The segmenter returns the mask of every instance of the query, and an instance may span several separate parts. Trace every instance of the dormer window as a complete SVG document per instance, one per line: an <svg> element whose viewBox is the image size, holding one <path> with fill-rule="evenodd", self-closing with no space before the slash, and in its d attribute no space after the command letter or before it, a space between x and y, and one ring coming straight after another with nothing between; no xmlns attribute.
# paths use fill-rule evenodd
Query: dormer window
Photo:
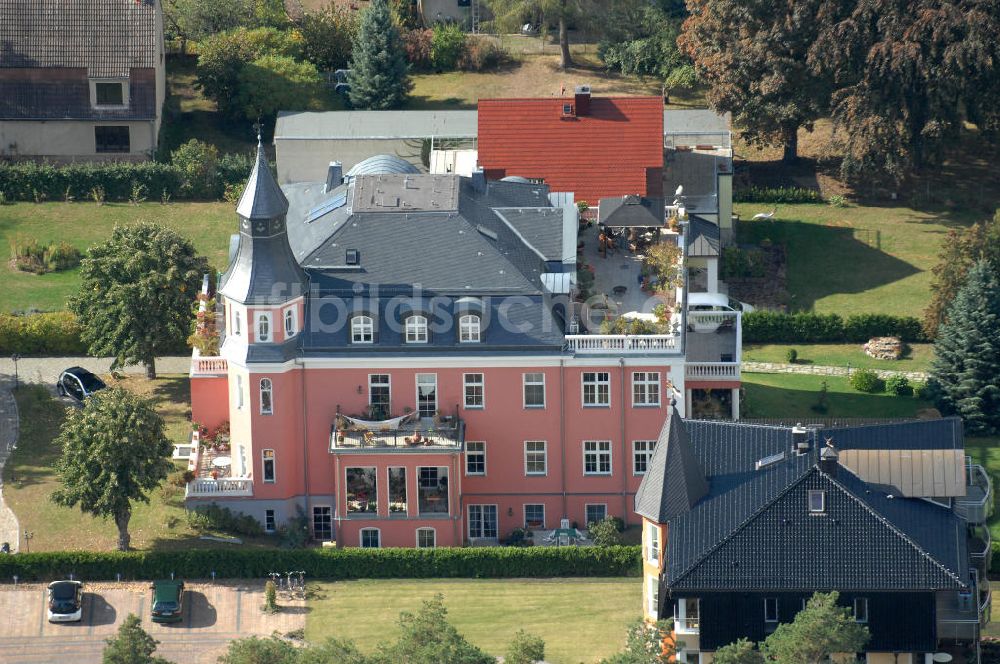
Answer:
<svg viewBox="0 0 1000 664"><path fill-rule="evenodd" d="M477 343L481 341L481 324L479 315L470 314L461 316L459 325L460 331L460 343Z"/></svg>
<svg viewBox="0 0 1000 664"><path fill-rule="evenodd" d="M257 342L269 342L272 340L271 335L271 313L257 313Z"/></svg>
<svg viewBox="0 0 1000 664"><path fill-rule="evenodd" d="M374 331L374 323L372 317L365 315L359 315L353 317L351 321L351 327L352 343L363 344L368 344L373 343Z"/></svg>
<svg viewBox="0 0 1000 664"><path fill-rule="evenodd" d="M825 513L825 492L820 490L811 490L808 494L808 504L810 513Z"/></svg>
<svg viewBox="0 0 1000 664"><path fill-rule="evenodd" d="M405 337L406 343L428 343L428 321L426 317L422 315L411 315L406 319L405 328Z"/></svg>
<svg viewBox="0 0 1000 664"><path fill-rule="evenodd" d="M128 106L129 102L129 95L128 80L116 79L91 79L91 96L92 106L96 108L119 108Z"/></svg>

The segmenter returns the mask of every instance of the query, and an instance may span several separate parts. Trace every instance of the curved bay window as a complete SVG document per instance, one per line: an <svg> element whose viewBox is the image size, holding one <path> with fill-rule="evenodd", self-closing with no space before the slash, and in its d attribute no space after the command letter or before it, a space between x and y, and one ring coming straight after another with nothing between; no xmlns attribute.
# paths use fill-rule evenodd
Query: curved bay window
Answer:
<svg viewBox="0 0 1000 664"><path fill-rule="evenodd" d="M347 467L345 481L347 509L347 513L366 514L376 514L378 510L377 503L377 482L376 469L372 467Z"/></svg>
<svg viewBox="0 0 1000 664"><path fill-rule="evenodd" d="M448 491L448 467L418 467L418 507L420 515L435 514L448 514L449 510Z"/></svg>

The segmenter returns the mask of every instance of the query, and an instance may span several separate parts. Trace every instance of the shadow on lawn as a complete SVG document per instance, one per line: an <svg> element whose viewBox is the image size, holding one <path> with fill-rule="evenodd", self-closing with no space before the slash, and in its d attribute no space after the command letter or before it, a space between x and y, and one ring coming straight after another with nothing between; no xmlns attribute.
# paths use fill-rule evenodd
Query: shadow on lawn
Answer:
<svg viewBox="0 0 1000 664"><path fill-rule="evenodd" d="M768 221L744 221L739 224L738 239L740 243L758 245L766 241L783 244L786 248L788 289L790 293L790 305L793 310L811 311L816 301L831 295L862 293L900 280L921 272L918 268L884 251L882 234L879 230L818 225L791 220L772 220Z"/></svg>
<svg viewBox="0 0 1000 664"><path fill-rule="evenodd" d="M819 403L822 376L816 376L815 389L797 389L752 382L751 374L744 374L744 389L745 399L740 413L744 419L777 418L804 422L836 420L890 420L919 418L922 411L933 408L931 403L910 397L878 395L836 391L832 380L828 381L831 385L826 398L827 409L821 413L812 408Z"/></svg>

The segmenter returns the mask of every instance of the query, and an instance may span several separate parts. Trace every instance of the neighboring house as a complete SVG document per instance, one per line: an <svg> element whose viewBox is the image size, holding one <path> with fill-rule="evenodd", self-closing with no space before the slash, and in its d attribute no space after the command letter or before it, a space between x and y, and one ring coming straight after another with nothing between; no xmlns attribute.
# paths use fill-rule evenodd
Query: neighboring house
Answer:
<svg viewBox="0 0 1000 664"><path fill-rule="evenodd" d="M150 158L156 148L165 93L165 74L162 11L158 0L0 0L0 158L51 158L57 161L123 159L132 160Z"/></svg>
<svg viewBox="0 0 1000 664"><path fill-rule="evenodd" d="M577 201L585 202L592 208L597 208L602 198L631 195L662 198L664 154L662 140L664 132L662 97L591 97L590 86L578 86L573 97L514 99L481 99L479 103L478 126L478 160L488 179L517 176L546 183L555 191L573 191Z"/></svg>
<svg viewBox="0 0 1000 664"><path fill-rule="evenodd" d="M726 362L688 363L686 350L738 340L741 315L686 315L681 299L667 326L652 334L601 334L601 322L617 315L648 318L664 298L639 290L640 264L622 253L598 258L596 226L581 228L573 195L518 178L488 182L481 171L469 177L401 172L395 160L381 155L355 165L353 177L334 164L312 181L279 187L261 153L238 207L239 246L218 290L224 339L219 357L192 357L192 419L211 428L230 422L232 451L217 465L206 451L191 461L199 476L186 488L188 506L216 502L256 517L270 530L305 508L315 538L348 546L430 546L496 542L517 527L530 527L540 544L566 519L581 526L612 514L633 523L632 503L672 398L683 400L689 375L727 376L739 386L738 345ZM577 264L578 244L594 271L595 310L578 302ZM680 242L679 236L657 225L639 230L644 242Z"/></svg>
<svg viewBox="0 0 1000 664"><path fill-rule="evenodd" d="M478 33L481 21L488 19L488 8L484 0L413 0L425 25L429 27L439 23L449 24L454 23L461 25L465 29ZM333 0L333 5L343 9L354 11L364 11L370 4L370 0Z"/></svg>
<svg viewBox="0 0 1000 664"><path fill-rule="evenodd" d="M717 649L743 637L759 643L782 622L790 622L814 592L839 591L841 601L872 633L865 659L882 664L926 664L931 654L953 643L975 643L990 613L989 567L992 543L985 522L993 507L992 487L982 467L970 464L964 452L961 421L952 419L871 425L773 426L682 420L675 409L662 430L634 506L643 521L644 612L647 619L674 618L675 638L684 644L677 661L708 663Z"/></svg>

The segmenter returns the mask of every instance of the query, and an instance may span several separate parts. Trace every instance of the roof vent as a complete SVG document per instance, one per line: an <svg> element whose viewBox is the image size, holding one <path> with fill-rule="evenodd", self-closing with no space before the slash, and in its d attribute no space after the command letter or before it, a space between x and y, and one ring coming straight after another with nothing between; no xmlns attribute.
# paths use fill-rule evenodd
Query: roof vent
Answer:
<svg viewBox="0 0 1000 664"><path fill-rule="evenodd" d="M832 438L826 438L826 445L821 452L819 464L820 470L831 476L836 476L839 463L839 455L834 447Z"/></svg>
<svg viewBox="0 0 1000 664"><path fill-rule="evenodd" d="M346 251L346 264L355 266L360 264L360 252L355 249L350 249Z"/></svg>
<svg viewBox="0 0 1000 664"><path fill-rule="evenodd" d="M785 452L781 452L776 454L765 457L759 460L755 464L755 469L760 470L769 467L778 463L785 459Z"/></svg>
<svg viewBox="0 0 1000 664"><path fill-rule="evenodd" d="M795 454L800 456L806 453L810 449L809 434L809 430L798 423L792 430L793 448L792 450Z"/></svg>
<svg viewBox="0 0 1000 664"><path fill-rule="evenodd" d="M484 226L480 224L476 226L477 231L483 235L493 240L498 240L498 236L495 232Z"/></svg>

